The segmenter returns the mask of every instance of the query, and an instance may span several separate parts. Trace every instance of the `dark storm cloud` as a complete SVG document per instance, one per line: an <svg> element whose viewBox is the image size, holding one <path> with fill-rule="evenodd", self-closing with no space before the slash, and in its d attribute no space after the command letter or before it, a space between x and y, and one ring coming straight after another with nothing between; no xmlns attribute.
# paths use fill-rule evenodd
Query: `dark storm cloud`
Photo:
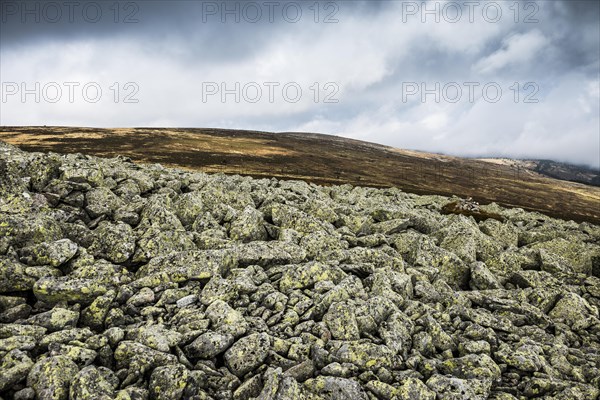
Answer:
<svg viewBox="0 0 600 400"><path fill-rule="evenodd" d="M465 2L417 1L320 1L316 12L313 1L278 1L272 10L266 1L149 1L74 1L72 18L64 1L1 2L0 75L2 82L54 82L98 82L104 89L102 101L92 104L80 101L55 103L18 101L19 92L2 105L0 124L46 124L124 126L139 125L212 126L283 131L316 131L339 134L406 148L447 152L460 155L496 155L549 158L600 165L599 108L600 10L599 1L522 1L515 16L513 2L478 2L474 22L467 21ZM474 101L453 102L419 94L404 99L406 84L424 84L426 89L474 81L480 85ZM229 89L252 81L263 86L261 102L235 101L235 94L222 99L219 93L203 101L205 83L223 83ZM123 96L125 81L137 84L139 104L110 103L116 81ZM457 4L464 13L460 21L450 23L448 14L437 22L421 11L437 7L445 9L449 3ZM495 103L482 101L481 86L491 82L504 89L502 99ZM297 103L282 99L280 88L291 81L302 87L302 98ZM491 4L502 8L502 19L492 22L482 17L482 9ZM275 101L263 101L267 91L263 82L279 83ZM526 84L534 82L536 103L523 103ZM331 92L323 87L330 82L338 86L333 104L322 101ZM62 15L56 22L52 4L59 5ZM299 21L293 21L298 5L303 13ZM262 16L254 21L256 5ZM93 22L99 6L102 16ZM520 101L513 99L516 86ZM314 84L320 91L315 99Z"/></svg>

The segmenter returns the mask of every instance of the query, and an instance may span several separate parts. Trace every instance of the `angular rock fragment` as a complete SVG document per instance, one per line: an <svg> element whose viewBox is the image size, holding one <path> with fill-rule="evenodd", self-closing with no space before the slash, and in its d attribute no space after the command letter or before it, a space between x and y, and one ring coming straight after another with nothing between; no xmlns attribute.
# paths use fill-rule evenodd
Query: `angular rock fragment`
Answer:
<svg viewBox="0 0 600 400"><path fill-rule="evenodd" d="M236 342L226 351L224 356L225 362L230 371L239 377L242 377L262 364L267 357L270 344L269 336L265 333L257 333L241 338Z"/></svg>
<svg viewBox="0 0 600 400"><path fill-rule="evenodd" d="M28 374L27 381L27 385L35 390L37 400L64 400L68 399L70 386L73 379L79 371L77 365L66 356L53 356L41 360L35 363Z"/></svg>

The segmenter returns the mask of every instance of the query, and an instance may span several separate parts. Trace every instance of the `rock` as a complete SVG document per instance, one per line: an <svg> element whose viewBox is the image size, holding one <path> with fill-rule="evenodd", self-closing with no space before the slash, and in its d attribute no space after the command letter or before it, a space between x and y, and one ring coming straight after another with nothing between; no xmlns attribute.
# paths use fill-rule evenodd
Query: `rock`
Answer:
<svg viewBox="0 0 600 400"><path fill-rule="evenodd" d="M489 397L490 393L491 385L490 381L474 379L461 379L449 376L444 376L436 374L427 380L426 384L431 390L437 394L437 398L453 400L472 399L485 399Z"/></svg>
<svg viewBox="0 0 600 400"><path fill-rule="evenodd" d="M84 347L78 346L69 345L57 343L52 343L48 346L49 350L49 354L52 356L59 356L63 355L69 358L79 366L82 367L87 366L93 363L96 358L98 354L96 351Z"/></svg>
<svg viewBox="0 0 600 400"><path fill-rule="evenodd" d="M539 243L536 243L531 246L532 249L543 250L558 256L561 261L571 267L576 272L587 274L591 274L592 270L592 250L581 243L568 241L562 238L556 238L551 240Z"/></svg>
<svg viewBox="0 0 600 400"><path fill-rule="evenodd" d="M2 392L13 387L25 379L34 364L30 357L25 352L15 349L8 352L2 359L0 363L0 392Z"/></svg>
<svg viewBox="0 0 600 400"><path fill-rule="evenodd" d="M109 189L104 187L97 187L87 192L85 197L86 199L86 203L85 210L87 211L91 218L97 218L104 215L112 216L116 210L124 206L123 201Z"/></svg>
<svg viewBox="0 0 600 400"><path fill-rule="evenodd" d="M268 335L264 333L257 333L241 338L236 342L226 351L224 356L226 364L230 371L240 378L261 365L267 357L270 344L270 340Z"/></svg>
<svg viewBox="0 0 600 400"><path fill-rule="evenodd" d="M133 306L137 307L149 304L153 304L156 302L155 297L154 291L147 287L143 287L136 293L127 300L127 303Z"/></svg>
<svg viewBox="0 0 600 400"><path fill-rule="evenodd" d="M462 357L450 359L443 362L438 368L442 373L464 379L490 379L493 381L499 380L501 373L501 371L497 364L486 354L470 354Z"/></svg>
<svg viewBox="0 0 600 400"><path fill-rule="evenodd" d="M330 306L329 310L322 319L327 325L332 334L333 338L340 340L358 340L360 337L359 327L352 306L346 303L335 303Z"/></svg>
<svg viewBox="0 0 600 400"><path fill-rule="evenodd" d="M84 303L91 303L98 297L108 292L111 286L100 281L89 279L75 279L68 277L48 277L39 279L33 287L33 291L36 297L40 300L49 303L57 303L62 301Z"/></svg>
<svg viewBox="0 0 600 400"><path fill-rule="evenodd" d="M186 347L186 355L191 358L198 358L211 359L219 354L223 353L228 348L231 346L234 340L233 336L228 334L223 334L209 331L201 335Z"/></svg>
<svg viewBox="0 0 600 400"><path fill-rule="evenodd" d="M539 371L542 367L542 357L538 354L541 353L541 349L537 346L529 344L523 344L515 349L510 348L508 345L501 345L500 349L496 352L496 358L510 366L522 371L531 372Z"/></svg>
<svg viewBox="0 0 600 400"><path fill-rule="evenodd" d="M177 362L177 359L174 355L155 350L142 344L131 341L121 341L114 352L114 358L119 368L135 368L134 374L138 372L142 373L147 370L160 365L173 364Z"/></svg>
<svg viewBox="0 0 600 400"><path fill-rule="evenodd" d="M109 400L115 398L114 394L119 382L117 377L108 369L103 367L87 366L77 373L70 386L69 394L69 398L75 400L81 400L93 398L99 400Z"/></svg>
<svg viewBox="0 0 600 400"><path fill-rule="evenodd" d="M23 248L20 252L20 261L28 265L38 266L39 265L49 265L53 267L58 267L68 261L76 255L78 250L78 245L70 240L68 239L63 239L49 243L46 242Z"/></svg>
<svg viewBox="0 0 600 400"><path fill-rule="evenodd" d="M150 378L149 388L150 394L150 399L161 400L176 400L181 399L187 383L188 375L187 369L181 365L171 365L167 366L162 366L154 369Z"/></svg>
<svg viewBox="0 0 600 400"><path fill-rule="evenodd" d="M491 271L487 268L485 264L481 262L475 262L470 265L471 279L469 284L472 289L477 290L502 289L503 287Z"/></svg>
<svg viewBox="0 0 600 400"><path fill-rule="evenodd" d="M248 329L248 324L240 313L232 308L225 302L221 300L216 300L207 307L206 312L206 316L210 319L213 326L217 328L218 331L225 334L229 334L236 338L240 337L246 333Z"/></svg>
<svg viewBox="0 0 600 400"><path fill-rule="evenodd" d="M591 324L598 319L598 308L592 306L583 298L576 294L568 291L556 304L552 310L548 315L555 320L580 329L586 329Z"/></svg>
<svg viewBox="0 0 600 400"><path fill-rule="evenodd" d="M366 342L361 342L353 341L351 342L344 342L340 347L335 354L339 361L345 363L350 363L355 365L361 369L366 370L376 369L381 367L388 368L392 367L394 364L394 352L387 347L382 345L378 345Z"/></svg>
<svg viewBox="0 0 600 400"><path fill-rule="evenodd" d="M90 337L93 336L93 332L87 328L74 328L72 329L67 329L51 333L43 337L39 342L40 346L48 347L49 344L54 343L59 343L66 344L73 341L83 342Z"/></svg>
<svg viewBox="0 0 600 400"><path fill-rule="evenodd" d="M184 230L177 230L165 231L154 228L148 230L137 240L135 252L132 257L133 263L144 263L156 257L166 256L178 252L182 252L195 249L196 247L192 239L192 235Z"/></svg>
<svg viewBox="0 0 600 400"><path fill-rule="evenodd" d="M255 209L248 205L236 218L231 224L229 231L229 235L231 239L244 242L261 241L267 239L267 232L264 226L264 216L260 211Z"/></svg>
<svg viewBox="0 0 600 400"><path fill-rule="evenodd" d="M422 196L391 188L381 189L347 185L321 186L309 183L186 171L134 163L124 157L102 158L73 154L28 153L0 142L0 397L7 399L203 399L276 400L299 399L466 399L569 398L585 400L599 397L600 226L559 220L538 213L434 195Z"/></svg>
<svg viewBox="0 0 600 400"><path fill-rule="evenodd" d="M56 307L51 310L30 317L27 321L29 324L36 325L46 328L49 332L53 332L65 329L66 328L75 328L80 315L78 312L58 307Z"/></svg>
<svg viewBox="0 0 600 400"><path fill-rule="evenodd" d="M37 399L44 400L64 400L68 399L71 382L79 371L77 365L66 356L53 356L41 360L35 363L28 374L27 381L27 385L35 390Z"/></svg>
<svg viewBox="0 0 600 400"><path fill-rule="evenodd" d="M178 332L157 324L158 325L148 325L133 329L127 330L127 339L135 340L135 341L151 348L165 353L169 353L171 348L179 345L183 339L182 334Z"/></svg>
<svg viewBox="0 0 600 400"><path fill-rule="evenodd" d="M29 276L26 272L26 266L16 261L6 258L0 257L0 293L18 292L31 290L36 281L36 277Z"/></svg>
<svg viewBox="0 0 600 400"><path fill-rule="evenodd" d="M412 340L414 325L410 318L403 313L399 311L393 313L384 321L379 326L378 333L388 348L392 349L397 354L401 354L405 358L407 358L408 352L412 345Z"/></svg>
<svg viewBox="0 0 600 400"><path fill-rule="evenodd" d="M115 263L124 263L134 254L135 248L135 237L132 229L128 224L121 222L114 224L107 221L102 221L94 231L94 240L88 250L92 254L97 257L104 258L109 261Z"/></svg>
<svg viewBox="0 0 600 400"><path fill-rule="evenodd" d="M308 379L313 377L315 372L315 368L314 364L312 360L306 360L286 370L284 375L290 377L299 382L303 382Z"/></svg>
<svg viewBox="0 0 600 400"><path fill-rule="evenodd" d="M14 400L34 400L35 398L35 391L30 388L26 388L15 392L14 396Z"/></svg>
<svg viewBox="0 0 600 400"><path fill-rule="evenodd" d="M282 265L287 264L299 263L306 259L306 251L299 246L288 242L270 241L268 242L252 242L239 245L235 248L238 259L241 266L257 265L264 266Z"/></svg>
<svg viewBox="0 0 600 400"><path fill-rule="evenodd" d="M395 391L395 395L398 400L436 400L436 393L427 387L421 380L414 378L409 378Z"/></svg>
<svg viewBox="0 0 600 400"><path fill-rule="evenodd" d="M4 339L0 339L0 351L4 352L8 352L15 349L22 350L33 350L36 345L36 341L34 337L30 336L14 336Z"/></svg>
<svg viewBox="0 0 600 400"><path fill-rule="evenodd" d="M178 308L184 308L189 306L193 304L197 301L197 296L195 295L189 295L177 300L176 304Z"/></svg>
<svg viewBox="0 0 600 400"><path fill-rule="evenodd" d="M228 302L234 299L237 297L237 291L233 283L229 280L223 279L219 277L212 277L203 289L199 299L202 304L207 305L212 303L217 300Z"/></svg>
<svg viewBox="0 0 600 400"><path fill-rule="evenodd" d="M90 306L83 310L81 317L83 325L84 324L95 330L101 330L104 326L105 321L114 299L115 299L116 293L114 290L110 290L98 297L90 304Z"/></svg>
<svg viewBox="0 0 600 400"><path fill-rule="evenodd" d="M339 283L345 276L345 273L338 267L318 262L313 262L305 264L291 267L286 269L279 283L280 292L286 293L294 289L301 289L312 286L318 282L329 280L335 283Z"/></svg>
<svg viewBox="0 0 600 400"><path fill-rule="evenodd" d="M319 376L316 378L310 379L304 383L305 387L310 391L327 400L346 400L350 399L355 400L367 400L368 398L366 394L359 384L355 380L329 376Z"/></svg>

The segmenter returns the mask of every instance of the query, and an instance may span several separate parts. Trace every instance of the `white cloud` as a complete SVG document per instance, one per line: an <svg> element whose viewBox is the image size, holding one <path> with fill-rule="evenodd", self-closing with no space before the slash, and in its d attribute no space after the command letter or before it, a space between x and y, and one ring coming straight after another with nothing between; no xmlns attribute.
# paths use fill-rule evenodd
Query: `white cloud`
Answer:
<svg viewBox="0 0 600 400"><path fill-rule="evenodd" d="M505 67L517 64L527 64L537 56L548 43L547 39L537 30L533 30L522 34L514 34L503 41L503 47L490 55L480 60L474 65L474 71L485 74L493 73Z"/></svg>

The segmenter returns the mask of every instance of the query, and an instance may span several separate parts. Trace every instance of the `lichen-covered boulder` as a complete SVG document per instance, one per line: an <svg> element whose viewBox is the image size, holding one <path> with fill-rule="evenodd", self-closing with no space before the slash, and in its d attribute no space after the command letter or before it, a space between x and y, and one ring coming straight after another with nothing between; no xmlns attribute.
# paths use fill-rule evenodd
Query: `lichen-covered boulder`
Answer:
<svg viewBox="0 0 600 400"><path fill-rule="evenodd" d="M35 296L40 300L49 303L57 303L62 301L88 303L107 292L110 288L110 286L98 281L87 279L72 279L68 277L62 277L58 278L50 277L39 279L34 285L33 290Z"/></svg>
<svg viewBox="0 0 600 400"><path fill-rule="evenodd" d="M592 251L591 247L579 242L568 241L562 238L557 238L555 239L533 244L530 248L540 250L544 250L555 255L565 263L571 266L574 271L590 275L592 271Z"/></svg>
<svg viewBox="0 0 600 400"><path fill-rule="evenodd" d="M64 400L68 399L71 382L79 371L77 365L66 356L53 356L41 360L35 363L28 374L27 381L27 385L35 390L36 398L40 400Z"/></svg>
<svg viewBox="0 0 600 400"><path fill-rule="evenodd" d="M14 349L5 354L0 363L0 392L9 389L24 380L27 376L34 364L30 357L23 351L16 349Z"/></svg>
<svg viewBox="0 0 600 400"><path fill-rule="evenodd" d="M20 249L20 261L28 265L49 265L53 267L57 267L65 263L76 255L78 248L77 244L68 239L62 239L51 243L45 242Z"/></svg>
<svg viewBox="0 0 600 400"><path fill-rule="evenodd" d="M104 258L109 261L115 263L123 263L129 259L134 253L135 249L135 236L132 228L128 224L121 222L114 224L107 221L102 221L94 231L94 241L87 250L96 257Z"/></svg>
<svg viewBox="0 0 600 400"><path fill-rule="evenodd" d="M31 276L27 274L27 267L16 260L2 257L0 260L0 293L20 292L23 291L31 290L37 280L35 276Z"/></svg>
<svg viewBox="0 0 600 400"><path fill-rule="evenodd" d="M222 300L216 300L207 307L206 312L206 316L210 319L212 326L214 326L217 331L225 334L229 334L237 338L245 334L249 327L248 323L240 312L234 309Z"/></svg>
<svg viewBox="0 0 600 400"><path fill-rule="evenodd" d="M543 365L543 356L541 356L542 350L539 346L531 344L522 344L515 348L513 348L503 343L495 354L496 358L510 366L522 371L533 372L539 371Z"/></svg>
<svg viewBox="0 0 600 400"><path fill-rule="evenodd" d="M150 377L149 388L150 399L155 400L176 400L181 399L187 383L188 375L188 370L182 365L169 365L167 366L161 366L154 369Z"/></svg>
<svg viewBox="0 0 600 400"><path fill-rule="evenodd" d="M72 380L69 391L69 398L73 400L85 400L89 399L106 400L110 400L114 399L114 393L118 386L119 380L110 369L103 367L87 366L78 372Z"/></svg>
<svg viewBox="0 0 600 400"><path fill-rule="evenodd" d="M394 393L395 398L399 400L436 400L436 393L427 387L420 379L414 378L409 378L404 381L403 385L398 388Z"/></svg>
<svg viewBox="0 0 600 400"><path fill-rule="evenodd" d="M286 293L294 289L300 289L313 286L315 283L329 280L335 283L339 283L346 275L339 267L319 262L310 262L310 263L299 265L290 265L285 271L279 283L279 287L282 292Z"/></svg>
<svg viewBox="0 0 600 400"><path fill-rule="evenodd" d="M324 376L319 376L315 378L307 380L304 384L308 391L313 393L322 398L329 400L344 400L348 399L357 400L367 400L368 396L357 381L340 377Z"/></svg>
<svg viewBox="0 0 600 400"><path fill-rule="evenodd" d="M87 192L85 198L86 205L85 208L91 218L96 218L105 215L111 217L115 212L115 211L125 205L123 201L109 189L105 187L97 187Z"/></svg>
<svg viewBox="0 0 600 400"><path fill-rule="evenodd" d="M239 377L242 377L262 364L267 357L270 344L269 336L265 333L257 333L241 338L236 342L226 351L224 356L225 362L230 371Z"/></svg>
<svg viewBox="0 0 600 400"><path fill-rule="evenodd" d="M77 312L57 306L48 311L34 315L27 320L27 323L40 326L47 329L49 332L53 332L65 329L66 328L75 328L80 315L79 312Z"/></svg>
<svg viewBox="0 0 600 400"><path fill-rule="evenodd" d="M468 399L486 399L489 397L491 390L491 381L487 380L471 379L462 379L450 376L446 376L435 374L427 380L426 385L436 394L439 399L459 400Z"/></svg>
<svg viewBox="0 0 600 400"><path fill-rule="evenodd" d="M179 197L173 206L175 213L183 225L186 226L192 225L196 219L205 209L202 199L202 194L199 192L191 192L180 195Z"/></svg>
<svg viewBox="0 0 600 400"><path fill-rule="evenodd" d="M584 329L597 322L598 322L598 308L589 304L583 297L571 292L567 292L560 298L550 313L549 316L558 322L564 323L579 329Z"/></svg>
<svg viewBox="0 0 600 400"><path fill-rule="evenodd" d="M232 335L209 331L199 336L190 344L186 346L185 351L188 357L193 358L211 359L219 354L223 353L227 349L233 344L234 338Z"/></svg>
<svg viewBox="0 0 600 400"><path fill-rule="evenodd" d="M358 340L360 337L360 332L352 304L339 302L331 305L328 311L323 318L330 331L333 338L340 340Z"/></svg>
<svg viewBox="0 0 600 400"><path fill-rule="evenodd" d="M229 235L231 239L246 242L266 240L268 235L264 225L265 224L263 213L248 205L232 222L229 229Z"/></svg>

